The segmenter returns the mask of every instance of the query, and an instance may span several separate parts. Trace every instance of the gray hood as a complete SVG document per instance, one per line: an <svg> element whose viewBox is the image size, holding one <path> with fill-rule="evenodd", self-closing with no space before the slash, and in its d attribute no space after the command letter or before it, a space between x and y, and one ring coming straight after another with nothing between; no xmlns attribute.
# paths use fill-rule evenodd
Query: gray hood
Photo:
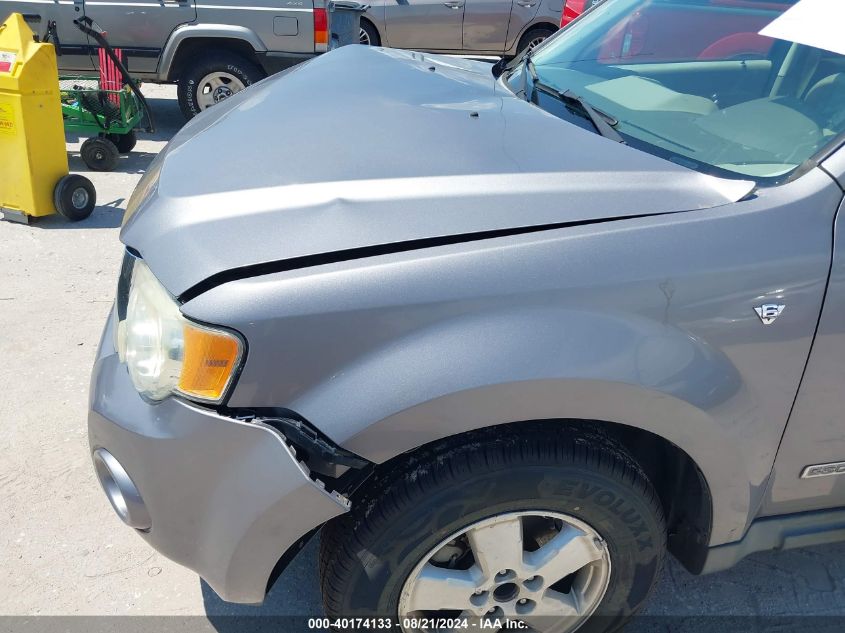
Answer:
<svg viewBox="0 0 845 633"><path fill-rule="evenodd" d="M138 250L167 289L177 296L211 276L235 268L387 244L526 227L708 208L740 200L754 184L706 176L586 131L517 98L491 75L489 64L389 49L347 46L264 81L191 121L156 159L131 199L121 240Z"/></svg>

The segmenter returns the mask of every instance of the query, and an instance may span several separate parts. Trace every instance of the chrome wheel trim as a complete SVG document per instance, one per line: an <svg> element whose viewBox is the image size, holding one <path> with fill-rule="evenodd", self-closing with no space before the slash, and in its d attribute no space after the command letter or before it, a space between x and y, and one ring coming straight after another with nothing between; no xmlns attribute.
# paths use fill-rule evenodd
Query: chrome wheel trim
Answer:
<svg viewBox="0 0 845 633"><path fill-rule="evenodd" d="M611 573L611 561L606 543L595 529L578 519L562 513L534 510L506 513L479 521L446 538L424 556L405 581L399 600L398 613L403 630L407 632L418 630L405 627L405 619L458 616L469 619L498 618L523 621L534 631L542 633L568 633L575 630L594 612L606 593ZM467 558L467 548L472 558Z"/></svg>
<svg viewBox="0 0 845 633"><path fill-rule="evenodd" d="M361 26L359 33L359 43L367 46L371 45L371 41L369 35L365 29Z"/></svg>
<svg viewBox="0 0 845 633"><path fill-rule="evenodd" d="M236 76L230 73L220 71L211 73L202 78L198 83L196 93L197 104L200 110L204 110L226 99L245 88L244 83Z"/></svg>

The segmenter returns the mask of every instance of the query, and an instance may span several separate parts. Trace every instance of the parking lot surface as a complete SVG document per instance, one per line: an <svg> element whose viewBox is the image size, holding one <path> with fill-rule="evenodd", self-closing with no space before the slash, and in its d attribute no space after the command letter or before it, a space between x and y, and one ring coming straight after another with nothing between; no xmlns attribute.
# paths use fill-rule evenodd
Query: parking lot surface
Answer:
<svg viewBox="0 0 845 633"><path fill-rule="evenodd" d="M322 614L316 576L316 542L311 542L281 577L262 608L224 604L194 574L157 554L113 514L93 475L86 435L86 410L89 373L101 329L112 301L122 248L118 240L121 217L130 193L149 162L182 123L172 87L146 86L145 91L157 115L160 131L143 137L134 152L112 173L88 173L78 155L79 139L69 138L72 171L90 176L98 190L98 207L90 218L75 225L53 216L27 226L0 221L0 465L0 615L197 615L204 624L223 630L234 621L229 616L287 615L313 616ZM699 616L748 616L845 615L845 544L794 551L753 555L729 572L694 578L671 559L646 613L675 618L643 621L632 626L660 630L719 630ZM752 618L743 630L764 630Z"/></svg>

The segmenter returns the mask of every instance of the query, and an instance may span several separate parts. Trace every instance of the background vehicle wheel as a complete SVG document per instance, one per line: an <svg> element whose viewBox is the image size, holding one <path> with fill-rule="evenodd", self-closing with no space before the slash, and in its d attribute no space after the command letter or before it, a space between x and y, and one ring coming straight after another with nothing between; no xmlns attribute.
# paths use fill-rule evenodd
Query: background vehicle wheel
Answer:
<svg viewBox="0 0 845 633"><path fill-rule="evenodd" d="M518 45L517 54L528 48L530 51L556 32L546 27L537 27L529 30L522 36Z"/></svg>
<svg viewBox="0 0 845 633"><path fill-rule="evenodd" d="M121 134L111 134L106 137L115 144L120 154L126 154L130 153L137 143L137 137L134 130L130 130L127 134L119 135Z"/></svg>
<svg viewBox="0 0 845 633"><path fill-rule="evenodd" d="M373 25L368 21L364 19L361 19L360 24L360 44L372 46L380 46L381 44L379 33Z"/></svg>
<svg viewBox="0 0 845 633"><path fill-rule="evenodd" d="M54 189L54 204L56 211L70 221L79 221L89 217L96 205L96 192L94 186L89 179L77 174L69 174L60 179Z"/></svg>
<svg viewBox="0 0 845 633"><path fill-rule="evenodd" d="M356 499L352 512L328 524L323 531L320 559L321 582L326 612L330 617L367 615L447 617L495 615L523 621L537 631L604 631L616 630L644 603L661 571L665 553L666 530L660 502L645 474L620 447L601 435L546 427L544 431L524 435L511 431L473 437L463 446L444 446L402 464Z"/></svg>
<svg viewBox="0 0 845 633"><path fill-rule="evenodd" d="M110 139L103 137L90 138L83 142L80 150L81 156L86 165L92 170L97 171L111 171L117 166L119 159L119 152L117 147Z"/></svg>
<svg viewBox="0 0 845 633"><path fill-rule="evenodd" d="M234 53L224 52L213 52L199 55L183 72L178 82L177 96L182 113L188 119L264 78L265 74L256 64Z"/></svg>

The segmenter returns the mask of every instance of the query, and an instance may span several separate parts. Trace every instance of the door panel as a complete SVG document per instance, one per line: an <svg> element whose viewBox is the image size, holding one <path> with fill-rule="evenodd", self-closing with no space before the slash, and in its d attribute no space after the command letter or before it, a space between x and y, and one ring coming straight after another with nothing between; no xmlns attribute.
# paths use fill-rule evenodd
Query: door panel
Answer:
<svg viewBox="0 0 845 633"><path fill-rule="evenodd" d="M36 15L40 17L40 23L29 22L29 26L38 36L41 41L45 38L49 21L55 21L59 40L61 46L57 51L57 60L60 72L90 71L94 68L92 59L87 50L87 37L73 25L73 20L82 16L83 4L82 0L77 0L73 2L62 3L56 2L49 3L43 2L14 2L10 10L19 11L25 15ZM0 20L5 17L0 10Z"/></svg>
<svg viewBox="0 0 845 633"><path fill-rule="evenodd" d="M761 515L774 515L845 506L845 474L805 478L800 477L806 466L845 461L845 318L845 218L841 207L835 224L833 262L829 284L818 330L798 396L778 453L767 499Z"/></svg>
<svg viewBox="0 0 845 633"><path fill-rule="evenodd" d="M466 0L463 23L463 47L466 51L489 52L503 52L505 48L513 0ZM540 0L515 0L524 3L534 3L534 11Z"/></svg>
<svg viewBox="0 0 845 633"><path fill-rule="evenodd" d="M389 46L399 48L426 50L462 50L462 27L465 0L394 0L385 4L386 39Z"/></svg>
<svg viewBox="0 0 845 633"><path fill-rule="evenodd" d="M85 14L99 24L102 29L107 32L107 39L113 47L124 49L124 56L129 72L152 72L156 70L160 53L173 30L179 25L196 19L194 0L125 0L117 1L85 0Z"/></svg>
<svg viewBox="0 0 845 633"><path fill-rule="evenodd" d="M507 36L506 48L508 50L517 45L519 39L526 27L537 15L544 0L514 0L512 10ZM561 17L557 15L554 19L549 21L556 25ZM547 0L546 4L548 8L555 3Z"/></svg>

